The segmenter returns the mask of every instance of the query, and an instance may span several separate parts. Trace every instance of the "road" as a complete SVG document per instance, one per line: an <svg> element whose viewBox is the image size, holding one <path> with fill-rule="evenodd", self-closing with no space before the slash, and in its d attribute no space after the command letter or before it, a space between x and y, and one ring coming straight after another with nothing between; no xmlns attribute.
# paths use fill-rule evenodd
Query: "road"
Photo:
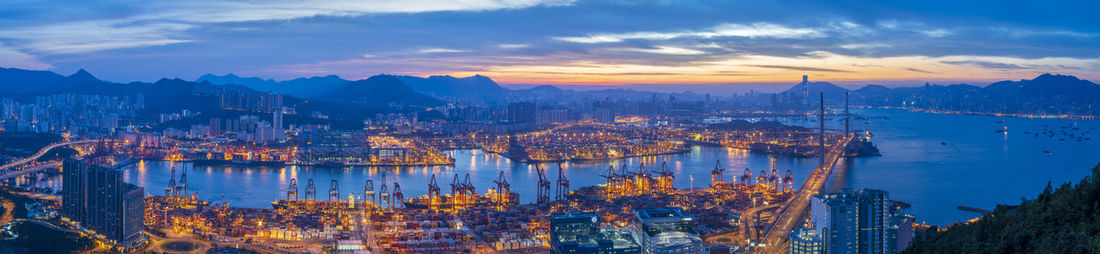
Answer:
<svg viewBox="0 0 1100 254"><path fill-rule="evenodd" d="M62 162L56 161L51 162L39 164L33 167L16 171L10 172L0 175L0 180L5 180L29 173L39 172L47 169L60 167Z"/></svg>
<svg viewBox="0 0 1100 254"><path fill-rule="evenodd" d="M802 217L808 210L812 196L822 191L829 176L837 161L843 157L843 148L853 140L854 136L850 136L832 145L832 149L827 152L825 163L817 167L801 187L798 192L789 199L778 215L775 223L760 242L763 244L760 253L782 253L786 252L783 248L791 232L796 228L802 225Z"/></svg>
<svg viewBox="0 0 1100 254"><path fill-rule="evenodd" d="M28 163L34 161L48 153L51 150L55 148L65 146L77 144L90 143L100 141L98 140L82 140L78 141L71 141L59 143L52 144L41 149L35 154L29 157L22 159L0 166L0 172L5 171L13 167Z"/></svg>
<svg viewBox="0 0 1100 254"><path fill-rule="evenodd" d="M741 231L744 239L747 239L751 241L754 241L759 238L757 230L755 230L756 225L755 224L757 214L763 211L776 208L782 204L773 204L771 205L754 207L746 210L742 213L740 218L741 222Z"/></svg>

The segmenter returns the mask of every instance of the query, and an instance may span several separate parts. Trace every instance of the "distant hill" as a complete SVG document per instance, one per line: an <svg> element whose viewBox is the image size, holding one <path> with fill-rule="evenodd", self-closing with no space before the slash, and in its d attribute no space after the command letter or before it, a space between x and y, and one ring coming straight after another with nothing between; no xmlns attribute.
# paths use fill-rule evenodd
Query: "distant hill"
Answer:
<svg viewBox="0 0 1100 254"><path fill-rule="evenodd" d="M320 76L305 78L300 78L283 81L276 81L272 79L264 79L253 77L240 77L231 73L226 75L220 76L212 74L206 74L198 78L195 82L207 82L221 85L234 84L239 85L260 91L273 92L306 98L319 97L327 94L343 86L350 81L343 79L336 75Z"/></svg>
<svg viewBox="0 0 1100 254"><path fill-rule="evenodd" d="M992 113L1100 115L1100 85L1068 75L1042 74L1034 79L1014 81L1001 81L982 87L966 84L940 85L925 84L924 86L890 88L878 85L868 85L856 90L850 90L825 82L809 82L809 100L805 100L807 86L799 83L784 91L776 94L773 103L781 109L791 109L806 108L805 101L815 105L819 93L824 92L826 104L834 105L843 104L844 92L849 92L849 102L853 105L901 107L942 111L958 111Z"/></svg>
<svg viewBox="0 0 1100 254"><path fill-rule="evenodd" d="M439 98L446 99L482 100L488 98L491 100L506 95L509 90L500 86L494 81L488 77L479 75L461 78L449 76L432 76L425 78L410 76L394 76L417 92Z"/></svg>
<svg viewBox="0 0 1100 254"><path fill-rule="evenodd" d="M367 79L349 82L343 86L323 96L323 99L336 101L370 105L387 105L395 103L402 104L428 106L442 104L440 100L416 92L405 83L398 76L388 75L376 75Z"/></svg>
<svg viewBox="0 0 1100 254"><path fill-rule="evenodd" d="M1100 166L1092 168L1092 174L1075 185L1064 183L1055 190L1049 184L1037 198L1030 200L1023 200L1019 206L998 206L993 213L984 215L975 222L949 226L946 231L938 232L931 230L926 237L915 239L911 246L902 253L908 254L917 253L1100 253L1100 208Z"/></svg>
<svg viewBox="0 0 1100 254"><path fill-rule="evenodd" d="M781 93L801 94L805 94L807 85L809 88L809 93L811 97L816 97L823 92L825 97L843 97L844 93L848 91L847 89L840 87L828 82L809 82L806 84L800 83Z"/></svg>

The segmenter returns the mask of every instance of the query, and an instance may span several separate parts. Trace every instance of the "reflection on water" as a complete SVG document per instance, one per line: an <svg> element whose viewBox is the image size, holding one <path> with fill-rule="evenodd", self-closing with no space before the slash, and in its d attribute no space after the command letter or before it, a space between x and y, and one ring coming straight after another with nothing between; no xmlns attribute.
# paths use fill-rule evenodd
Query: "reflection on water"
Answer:
<svg viewBox="0 0 1100 254"><path fill-rule="evenodd" d="M517 163L498 155L475 150L456 150L448 152L457 160L455 166L403 167L354 167L332 168L291 166L273 167L233 165L211 166L194 166L189 163L175 163L160 161L145 161L128 170L126 180L144 187L147 193L162 195L167 184L172 166L177 168L177 182L181 171L187 170L189 190L198 192L201 198L215 200L227 200L232 206L265 208L270 207L269 203L286 196L285 190L291 179L298 179L300 192L304 190L307 179L313 178L318 193L326 193L329 189L329 182L333 179L338 181L342 197L351 192L362 193L366 179L373 179L377 189L384 174L388 183L399 182L407 197L426 194L430 176L435 174L443 190L447 190L455 174L463 175L468 173L478 192L485 192L500 171L504 172L514 191L520 193L521 201L526 203L535 201L537 176L534 164ZM599 175L604 173L610 164L626 163L635 170L643 161L651 171L667 161L670 169L677 174L675 183L677 188L687 188L689 184L689 174L697 178L693 185L700 187L709 184L710 174L716 160L721 160L724 167L737 170L727 171L727 179L744 168L750 168L755 172L776 167L781 173L789 169L794 173L797 181L802 181L815 164L816 159L774 158L770 156L751 153L744 150L709 147L694 147L689 153L679 154L630 158L613 161L562 163L563 172L574 187L602 184L604 180ZM551 181L555 181L558 176L556 164L540 164L546 169Z"/></svg>
<svg viewBox="0 0 1100 254"><path fill-rule="evenodd" d="M1100 160L1100 120L1032 119L985 116L928 114L888 109L856 109L853 114L864 115L870 119L852 121L854 129L871 129L874 134L873 141L884 156L843 160L832 176L828 189L834 191L844 188L877 188L889 191L891 198L913 204L910 211L917 216L917 220L939 225L963 221L980 215L958 210L959 205L990 209L999 204L1019 204L1021 198L1034 198L1050 180L1056 185L1066 182L1079 182ZM843 119L837 117L827 121L827 128L843 129ZM818 124L806 121L786 121L790 123L811 127ZM1045 130L1054 131L1054 137L1036 134ZM1006 127L1010 130L1004 134L994 131ZM1070 138L1069 133L1089 140Z"/></svg>

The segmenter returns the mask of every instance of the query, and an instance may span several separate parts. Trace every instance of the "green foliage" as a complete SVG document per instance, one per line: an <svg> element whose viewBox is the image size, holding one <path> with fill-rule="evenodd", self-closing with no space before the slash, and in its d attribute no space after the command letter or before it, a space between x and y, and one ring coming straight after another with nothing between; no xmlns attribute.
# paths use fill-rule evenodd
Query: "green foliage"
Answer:
<svg viewBox="0 0 1100 254"><path fill-rule="evenodd" d="M1092 175L1085 178L1075 185L1064 183L1055 189L1049 184L1035 200L1024 200L1018 207L998 206L993 213L985 215L975 222L950 226L946 231L930 233L923 238L915 241L904 253L908 254L915 253L1100 253L1100 185L1097 181L1100 177L1100 165L1092 169Z"/></svg>

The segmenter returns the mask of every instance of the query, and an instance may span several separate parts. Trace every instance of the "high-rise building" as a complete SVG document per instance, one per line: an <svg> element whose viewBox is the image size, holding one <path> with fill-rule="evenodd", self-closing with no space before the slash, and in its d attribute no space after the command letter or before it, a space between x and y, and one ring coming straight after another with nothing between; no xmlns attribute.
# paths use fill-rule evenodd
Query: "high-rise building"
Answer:
<svg viewBox="0 0 1100 254"><path fill-rule="evenodd" d="M555 213L550 216L551 247L553 253L589 253L612 254L628 254L641 253L641 248L634 240L628 231L606 228L601 229L599 215L595 213Z"/></svg>
<svg viewBox="0 0 1100 254"><path fill-rule="evenodd" d="M514 102L508 104L508 121L516 123L535 123L536 119L536 107L534 102Z"/></svg>
<svg viewBox="0 0 1100 254"><path fill-rule="evenodd" d="M668 208L645 209L635 210L634 224L632 228L634 236L642 246L643 253L654 254L690 253L695 254L702 253L703 249L702 241L694 224L694 218L687 214L681 207L666 207Z"/></svg>
<svg viewBox="0 0 1100 254"><path fill-rule="evenodd" d="M62 208L61 213L67 220L84 229L91 235L110 245L125 249L129 249L137 246L145 240L142 234L144 226L144 193L143 188L123 182L123 173L118 164L99 163L73 159L66 159L63 163L62 188Z"/></svg>
<svg viewBox="0 0 1100 254"><path fill-rule="evenodd" d="M788 252L790 254L820 254L824 253L823 239L821 237L815 230L808 228L799 228L792 232L789 239Z"/></svg>
<svg viewBox="0 0 1100 254"><path fill-rule="evenodd" d="M911 216L900 213L901 207L898 202L889 200L887 191L871 189L863 189L855 190L847 189L839 193L825 194L815 196L811 204L812 221L817 233L823 240L825 249L824 253L853 253L857 254L884 253L895 253L907 247L908 243L899 244L899 231L904 234L904 227L911 227Z"/></svg>

